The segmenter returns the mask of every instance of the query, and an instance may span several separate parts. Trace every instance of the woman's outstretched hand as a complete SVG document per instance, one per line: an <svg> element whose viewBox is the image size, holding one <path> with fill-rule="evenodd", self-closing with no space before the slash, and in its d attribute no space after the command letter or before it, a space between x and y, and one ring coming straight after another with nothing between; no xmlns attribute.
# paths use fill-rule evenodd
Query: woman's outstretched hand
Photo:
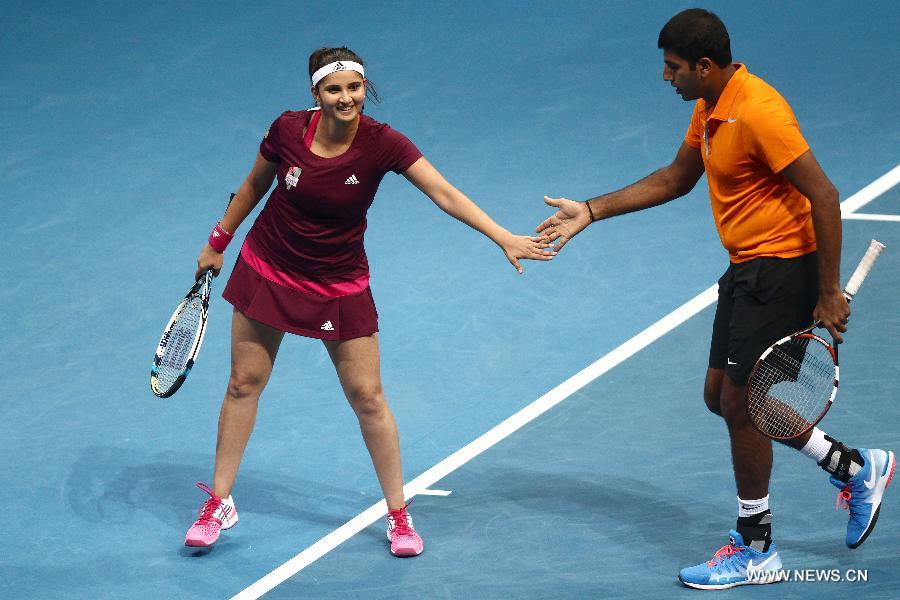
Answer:
<svg viewBox="0 0 900 600"><path fill-rule="evenodd" d="M545 261L551 261L556 254L556 251L552 250L552 245L548 237L544 235L534 237L521 235L515 235L510 233L501 240L500 245L510 263L515 267L518 273L522 274L524 270L518 259L523 259Z"/></svg>

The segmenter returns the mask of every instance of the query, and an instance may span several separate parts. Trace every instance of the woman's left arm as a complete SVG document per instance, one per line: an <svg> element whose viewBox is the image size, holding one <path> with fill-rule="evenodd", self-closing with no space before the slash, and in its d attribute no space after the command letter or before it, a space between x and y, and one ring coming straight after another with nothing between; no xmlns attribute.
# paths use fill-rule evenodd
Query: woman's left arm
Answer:
<svg viewBox="0 0 900 600"><path fill-rule="evenodd" d="M555 251L546 251L551 245L547 236L533 237L515 235L496 223L474 202L448 182L425 158L421 157L402 174L445 212L488 237L501 248L509 261L521 274L524 270L517 259L527 259L549 261L556 255Z"/></svg>

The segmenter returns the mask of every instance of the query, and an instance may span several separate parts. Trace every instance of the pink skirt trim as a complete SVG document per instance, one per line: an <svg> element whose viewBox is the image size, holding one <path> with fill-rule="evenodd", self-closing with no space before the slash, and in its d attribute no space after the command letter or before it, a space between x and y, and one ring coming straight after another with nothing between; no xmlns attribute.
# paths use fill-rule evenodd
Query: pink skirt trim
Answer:
<svg viewBox="0 0 900 600"><path fill-rule="evenodd" d="M327 298L319 295L300 292L268 280L251 268L239 255L222 296L246 317L282 331L325 340L343 340L368 336L378 331L378 316L371 291L368 287L359 293L336 298Z"/></svg>
<svg viewBox="0 0 900 600"><path fill-rule="evenodd" d="M368 272L354 281L335 283L323 283L299 279L288 274L278 270L261 259L254 253L245 240L240 252L241 258L255 271L267 280L303 293L312 294L328 298L337 298L358 293L369 287L370 276Z"/></svg>

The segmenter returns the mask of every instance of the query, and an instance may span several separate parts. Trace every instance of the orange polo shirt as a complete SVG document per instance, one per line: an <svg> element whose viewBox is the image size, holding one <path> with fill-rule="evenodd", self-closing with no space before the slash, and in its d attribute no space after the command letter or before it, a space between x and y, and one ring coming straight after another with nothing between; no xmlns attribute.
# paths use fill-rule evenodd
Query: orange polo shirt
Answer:
<svg viewBox="0 0 900 600"><path fill-rule="evenodd" d="M816 247L809 200L794 188L780 172L809 149L790 106L776 90L761 79L749 73L744 65L736 64L738 68L727 84L715 106L711 110L703 99L698 100L685 139L687 144L700 150L706 171L713 215L719 236L733 264L759 257L795 257L811 253Z"/></svg>

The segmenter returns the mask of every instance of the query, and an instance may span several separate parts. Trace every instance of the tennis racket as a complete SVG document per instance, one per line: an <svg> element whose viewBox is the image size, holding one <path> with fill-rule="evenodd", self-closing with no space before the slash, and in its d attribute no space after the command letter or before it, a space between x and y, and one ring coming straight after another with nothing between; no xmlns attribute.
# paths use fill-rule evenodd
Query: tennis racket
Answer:
<svg viewBox="0 0 900 600"><path fill-rule="evenodd" d="M178 306L166 326L156 351L151 371L150 384L151 389L156 396L163 398L171 397L185 381L193 366L202 343L206 328L211 287L214 276L212 270L207 270L193 285Z"/></svg>
<svg viewBox="0 0 900 600"><path fill-rule="evenodd" d="M751 422L763 434L774 439L791 439L804 434L820 422L833 403L839 383L839 365L837 348L812 331L822 323L816 322L810 327L779 340L763 352L750 375L747 392L747 409ZM876 240L872 240L867 251L843 290L848 302L854 297L885 246Z"/></svg>

